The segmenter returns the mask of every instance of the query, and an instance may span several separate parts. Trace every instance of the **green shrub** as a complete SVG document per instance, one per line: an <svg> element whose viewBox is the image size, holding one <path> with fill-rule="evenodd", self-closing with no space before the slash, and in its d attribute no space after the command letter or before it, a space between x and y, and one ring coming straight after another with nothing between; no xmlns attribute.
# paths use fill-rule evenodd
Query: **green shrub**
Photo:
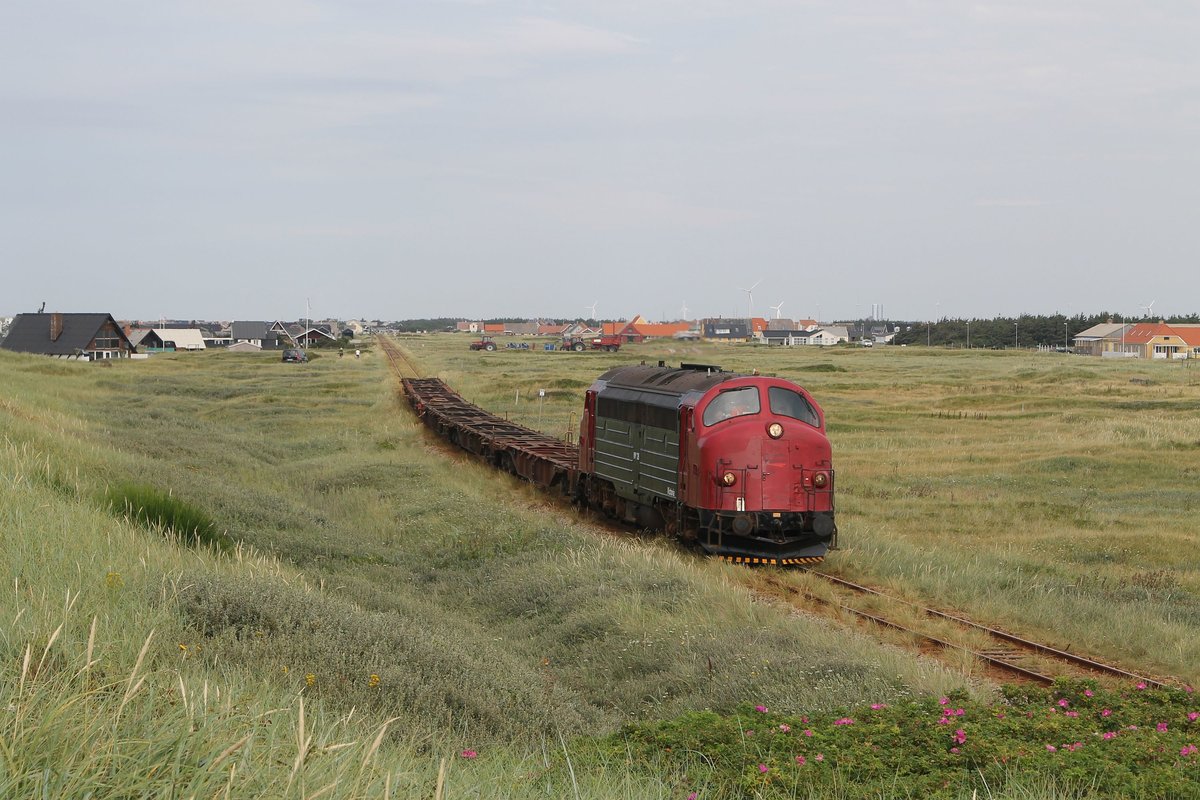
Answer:
<svg viewBox="0 0 1200 800"><path fill-rule="evenodd" d="M128 518L147 528L159 530L165 535L177 537L180 541L191 546L202 545L225 551L231 546L227 536L218 530L215 524L205 511L173 495L151 486L129 482L122 482L106 488L104 498L107 508L114 513Z"/></svg>

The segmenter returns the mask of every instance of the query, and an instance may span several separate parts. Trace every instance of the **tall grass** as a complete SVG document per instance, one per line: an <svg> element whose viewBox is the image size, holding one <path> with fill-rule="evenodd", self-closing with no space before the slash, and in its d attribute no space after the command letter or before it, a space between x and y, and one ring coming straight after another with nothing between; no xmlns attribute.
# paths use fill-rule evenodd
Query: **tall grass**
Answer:
<svg viewBox="0 0 1200 800"><path fill-rule="evenodd" d="M573 765L574 737L604 734L625 721L704 707L729 709L751 697L798 709L960 688L961 679L898 652L880 656L871 642L763 607L720 566L662 545L600 535L582 519L496 473L444 454L404 412L381 358L325 359L301 367L223 353L162 357L106 369L58 371L47 384L43 360L0 353L0 375L8 392L0 418L0 563L8 589L0 595L0 738L20 748L0 773L0 796L153 796L171 788L199 796L322 796L678 797L675 777L616 762ZM188 531L218 530L238 544L228 549L187 546ZM113 404L136 412L116 417L104 411Z"/></svg>

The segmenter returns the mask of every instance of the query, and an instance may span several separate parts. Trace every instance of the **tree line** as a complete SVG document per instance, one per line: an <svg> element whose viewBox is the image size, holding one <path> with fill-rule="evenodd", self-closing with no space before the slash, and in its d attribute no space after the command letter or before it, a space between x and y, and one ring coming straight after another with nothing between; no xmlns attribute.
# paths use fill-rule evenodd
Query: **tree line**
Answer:
<svg viewBox="0 0 1200 800"><path fill-rule="evenodd" d="M893 344L967 347L978 348L1032 347L1043 346L1057 347L1070 346L1074 336L1094 325L1111 322L1117 323L1156 322L1164 318L1158 316L1142 319L1124 317L1110 312L1100 312L1095 314L1061 315L1025 315L987 319L944 319L928 323L889 323L889 329L898 324L902 331L893 338ZM1200 323L1200 314L1166 316L1166 323Z"/></svg>

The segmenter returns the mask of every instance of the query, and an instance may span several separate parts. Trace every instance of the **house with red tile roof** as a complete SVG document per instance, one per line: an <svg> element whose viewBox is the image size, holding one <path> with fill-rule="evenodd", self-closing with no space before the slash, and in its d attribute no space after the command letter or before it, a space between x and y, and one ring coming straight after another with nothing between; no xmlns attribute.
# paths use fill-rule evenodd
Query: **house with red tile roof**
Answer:
<svg viewBox="0 0 1200 800"><path fill-rule="evenodd" d="M642 315L636 315L633 319L625 322L603 323L603 334L619 336L626 342L640 342L656 338L672 338L682 332L686 332L691 329L691 324L687 322L657 323L648 322Z"/></svg>
<svg viewBox="0 0 1200 800"><path fill-rule="evenodd" d="M1194 358L1200 358L1200 325L1191 324L1181 325L1177 324L1171 326L1174 331L1185 343L1190 348L1189 353L1189 357Z"/></svg>
<svg viewBox="0 0 1200 800"><path fill-rule="evenodd" d="M655 323L641 322L630 326L635 333L643 340L657 338L673 338L677 334L689 331L692 326L687 322Z"/></svg>
<svg viewBox="0 0 1200 800"><path fill-rule="evenodd" d="M1161 321L1157 323L1138 323L1126 330L1123 337L1123 344L1125 353L1136 353L1138 357L1152 359L1187 358L1195 345L1191 344L1172 326Z"/></svg>

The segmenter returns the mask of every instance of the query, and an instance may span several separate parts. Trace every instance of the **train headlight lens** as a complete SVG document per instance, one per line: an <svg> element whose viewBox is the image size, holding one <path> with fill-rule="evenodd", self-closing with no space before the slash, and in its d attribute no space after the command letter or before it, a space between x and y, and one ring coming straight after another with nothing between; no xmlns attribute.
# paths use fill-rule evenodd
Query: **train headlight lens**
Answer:
<svg viewBox="0 0 1200 800"><path fill-rule="evenodd" d="M783 434L784 430L782 425L777 422L769 424L767 431L769 436L774 439L779 439Z"/></svg>
<svg viewBox="0 0 1200 800"><path fill-rule="evenodd" d="M824 488L828 483L829 478L827 474L823 472L818 472L813 477L813 485L817 488Z"/></svg>
<svg viewBox="0 0 1200 800"><path fill-rule="evenodd" d="M721 478L721 484L728 487L733 486L736 482L736 474L731 471L726 471Z"/></svg>

